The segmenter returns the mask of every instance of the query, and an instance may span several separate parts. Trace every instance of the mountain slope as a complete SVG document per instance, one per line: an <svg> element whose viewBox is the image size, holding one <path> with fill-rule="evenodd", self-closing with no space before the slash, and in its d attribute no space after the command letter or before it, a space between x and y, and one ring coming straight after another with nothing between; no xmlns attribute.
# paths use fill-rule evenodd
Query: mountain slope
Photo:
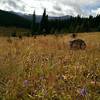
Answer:
<svg viewBox="0 0 100 100"><path fill-rule="evenodd" d="M48 16L49 21L50 20L61 19L61 20L66 19L66 20L72 17L68 15L64 16L58 17L51 16ZM28 14L16 13L18 15L22 17L31 21L32 19L32 14L26 15ZM40 22L42 17L42 15L36 15L36 22Z"/></svg>
<svg viewBox="0 0 100 100"><path fill-rule="evenodd" d="M29 20L22 17L13 13L6 11L0 10L0 26L10 26L23 27L29 28L30 26L30 21Z"/></svg>
<svg viewBox="0 0 100 100"><path fill-rule="evenodd" d="M22 28L20 27L25 28L30 28L31 27L32 15L33 14L28 15L20 13L12 12L11 12L0 10L0 26L7 26L5 27L12 26L18 27ZM49 16L48 18L49 20L62 19L60 20L66 19L66 20L72 17L68 15L67 16L57 17ZM42 16L43 15L36 15L36 22L40 23Z"/></svg>

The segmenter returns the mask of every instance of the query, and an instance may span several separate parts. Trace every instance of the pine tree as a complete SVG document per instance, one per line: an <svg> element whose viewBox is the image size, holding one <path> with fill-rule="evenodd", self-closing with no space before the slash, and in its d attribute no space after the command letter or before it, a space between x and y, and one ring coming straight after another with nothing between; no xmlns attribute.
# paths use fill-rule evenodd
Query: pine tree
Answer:
<svg viewBox="0 0 100 100"><path fill-rule="evenodd" d="M40 32L44 34L46 34L48 30L48 15L46 15L46 9L44 9L44 11L40 24Z"/></svg>
<svg viewBox="0 0 100 100"><path fill-rule="evenodd" d="M31 30L31 34L34 35L36 34L36 19L35 10L32 17L32 21Z"/></svg>

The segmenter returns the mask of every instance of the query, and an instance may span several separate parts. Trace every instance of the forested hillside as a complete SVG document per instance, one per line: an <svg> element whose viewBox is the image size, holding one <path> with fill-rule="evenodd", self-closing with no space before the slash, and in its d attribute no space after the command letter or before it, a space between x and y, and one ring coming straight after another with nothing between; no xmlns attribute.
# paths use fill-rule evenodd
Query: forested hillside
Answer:
<svg viewBox="0 0 100 100"><path fill-rule="evenodd" d="M30 28L30 21L22 17L10 12L0 10L0 26L4 26L8 27L13 26L25 28Z"/></svg>
<svg viewBox="0 0 100 100"><path fill-rule="evenodd" d="M28 19L11 12L4 11L0 10L0 26L8 27L12 27L25 28L29 29L32 35L47 34L56 34L67 33L71 33L88 32L99 32L100 30L100 15L98 15L95 17L91 16L91 15L88 17L82 17L78 15L77 17L73 17L71 16L68 18L67 19L68 16L60 18L61 17L50 19L49 17L46 13L46 9L44 9L44 11L40 21L37 21L37 16L34 11L32 18L32 20L28 20Z"/></svg>

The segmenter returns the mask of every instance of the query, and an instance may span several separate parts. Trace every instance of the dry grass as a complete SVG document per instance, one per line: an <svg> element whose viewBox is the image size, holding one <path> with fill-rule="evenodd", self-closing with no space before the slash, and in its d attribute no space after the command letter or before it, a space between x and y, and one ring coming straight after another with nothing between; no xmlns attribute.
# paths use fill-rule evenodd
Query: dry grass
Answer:
<svg viewBox="0 0 100 100"><path fill-rule="evenodd" d="M53 35L45 36L39 36L35 38L33 37L23 37L22 40L17 38L14 38L0 37L0 99L3 100L100 100L100 33L86 33L82 34L79 34L78 37L86 41L87 45L87 49L85 50L78 50L74 51L70 50L68 45L68 41L71 40L70 35L66 35L52 36Z"/></svg>
<svg viewBox="0 0 100 100"><path fill-rule="evenodd" d="M13 34L11 33L16 33L17 36L22 35L28 35L26 34L30 32L30 30L22 28L10 27L1 27L0 25L0 37L3 36L11 36Z"/></svg>

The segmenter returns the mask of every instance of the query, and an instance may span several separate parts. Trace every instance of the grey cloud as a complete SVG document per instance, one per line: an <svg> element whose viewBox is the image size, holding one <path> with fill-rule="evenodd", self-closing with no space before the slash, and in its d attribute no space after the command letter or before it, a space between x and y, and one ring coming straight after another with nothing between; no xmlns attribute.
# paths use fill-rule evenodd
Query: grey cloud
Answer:
<svg viewBox="0 0 100 100"><path fill-rule="evenodd" d="M47 12L52 16L58 16L58 13L54 11L49 11L51 12ZM59 16L63 16L65 14L61 12L60 11Z"/></svg>
<svg viewBox="0 0 100 100"><path fill-rule="evenodd" d="M71 7L79 14L83 15L83 12L80 5L77 4L79 3L71 2L66 2L65 0L61 2L63 3L62 4L65 6L67 6L67 5ZM72 12L71 11L71 13L72 13Z"/></svg>
<svg viewBox="0 0 100 100"><path fill-rule="evenodd" d="M55 5L54 4L53 9L57 11L62 11L62 8L60 6Z"/></svg>
<svg viewBox="0 0 100 100"><path fill-rule="evenodd" d="M68 15L66 14L72 15L74 16L78 14L81 15L86 16L84 15L89 15L91 10L85 9L84 8L85 5L91 5L95 6L96 4L100 3L100 0L32 0L34 1L38 1L39 3L41 2L46 2L44 1L48 2L47 1L52 3L52 5L50 7L49 11L48 11L47 11L49 15L57 15L55 16L64 15ZM11 10L25 12L27 12L34 9L42 9L46 8L46 5L44 5L41 3L41 5L39 7L35 6L33 6L33 8L31 4L26 4L25 1L26 0L0 0L0 3L1 9L3 4L4 6L5 11L6 9ZM48 10L49 6L49 4L47 9ZM31 5L31 8L30 6L28 5Z"/></svg>
<svg viewBox="0 0 100 100"><path fill-rule="evenodd" d="M18 4L12 1L9 1L8 4L9 5L12 7L17 8L19 7Z"/></svg>
<svg viewBox="0 0 100 100"><path fill-rule="evenodd" d="M1 0L0 3L5 5L5 9L6 8L10 10L17 9L18 10L25 11L25 4L24 6L21 0L8 0L4 1L6 0ZM18 5L21 3L22 3L22 5Z"/></svg>
<svg viewBox="0 0 100 100"><path fill-rule="evenodd" d="M50 11L52 12L47 12L50 13L52 15L56 15L58 14L54 11Z"/></svg>
<svg viewBox="0 0 100 100"><path fill-rule="evenodd" d="M93 5L91 6L95 5L94 6L99 3L100 3L100 0L59 0L59 2L60 3L57 2L58 0L54 0L56 1L56 4L54 4L58 6L60 4L63 6L62 9L63 12L65 10L66 13L64 14L70 14L75 15L75 11L77 15L78 14L83 16L85 16L89 15L88 9L83 10L85 9L83 7L86 5ZM65 7L68 6L72 9L64 9L64 7ZM85 10L86 10L86 11L85 12ZM87 14L87 12L88 12L88 13Z"/></svg>

